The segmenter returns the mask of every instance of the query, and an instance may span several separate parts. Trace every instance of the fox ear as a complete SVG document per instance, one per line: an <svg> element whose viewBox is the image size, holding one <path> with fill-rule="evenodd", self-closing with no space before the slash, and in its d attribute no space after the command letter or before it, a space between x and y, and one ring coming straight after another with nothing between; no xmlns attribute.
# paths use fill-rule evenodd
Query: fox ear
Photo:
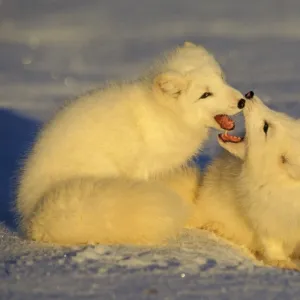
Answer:
<svg viewBox="0 0 300 300"><path fill-rule="evenodd" d="M288 156L284 155L283 154L280 158L280 162L282 163L283 167L287 172L290 177L296 180L300 180L300 160L299 158L295 160L290 159Z"/></svg>
<svg viewBox="0 0 300 300"><path fill-rule="evenodd" d="M164 93L174 98L178 98L181 94L187 87L187 80L184 76L177 72L172 71L168 71L160 74L155 77L154 82L154 86Z"/></svg>
<svg viewBox="0 0 300 300"><path fill-rule="evenodd" d="M187 41L185 41L183 45L185 47L197 47L194 43Z"/></svg>
<svg viewBox="0 0 300 300"><path fill-rule="evenodd" d="M238 143L234 143L228 142L226 143L218 139L220 146L229 152L233 155L241 159L242 160L244 160L245 156L245 142L243 141Z"/></svg>

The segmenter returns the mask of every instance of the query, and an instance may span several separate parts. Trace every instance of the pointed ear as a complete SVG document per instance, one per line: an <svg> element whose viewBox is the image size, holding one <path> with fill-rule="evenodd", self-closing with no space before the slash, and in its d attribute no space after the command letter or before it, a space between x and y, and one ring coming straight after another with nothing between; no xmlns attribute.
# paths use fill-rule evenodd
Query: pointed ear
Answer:
<svg viewBox="0 0 300 300"><path fill-rule="evenodd" d="M187 41L185 41L183 45L185 47L197 47L194 43Z"/></svg>
<svg viewBox="0 0 300 300"><path fill-rule="evenodd" d="M300 180L300 162L299 158L297 159L290 159L290 157L286 155L281 155L280 160L280 162L287 173L290 177L296 180Z"/></svg>
<svg viewBox="0 0 300 300"><path fill-rule="evenodd" d="M233 155L241 159L242 160L244 160L245 156L245 142L243 141L238 143L224 142L219 138L218 137L218 141L220 145L220 146L229 152Z"/></svg>
<svg viewBox="0 0 300 300"><path fill-rule="evenodd" d="M177 72L172 71L168 71L160 74L155 77L154 82L154 87L157 88L162 92L174 98L178 98L181 94L187 87L188 82L187 80L184 76Z"/></svg>

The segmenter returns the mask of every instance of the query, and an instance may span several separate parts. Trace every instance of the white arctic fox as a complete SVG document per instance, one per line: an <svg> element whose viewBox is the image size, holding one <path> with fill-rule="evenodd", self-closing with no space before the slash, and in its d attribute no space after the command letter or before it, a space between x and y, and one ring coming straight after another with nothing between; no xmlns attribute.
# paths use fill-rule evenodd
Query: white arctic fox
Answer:
<svg viewBox="0 0 300 300"><path fill-rule="evenodd" d="M134 82L115 85L84 95L61 110L42 130L33 148L26 161L21 175L16 204L21 231L29 238L42 241L63 244L103 243L154 244L161 243L177 234L178 230L184 226L189 213L188 205L183 200L185 187L190 193L192 189L186 177L196 177L196 172L179 169L198 151L208 134L208 127L233 129L235 123L227 116L221 114L236 114L244 105L245 101L241 93L225 83L220 67L212 56L203 48L190 43L186 43L166 55L151 68L147 75ZM179 175L186 181L184 186L175 186Z"/></svg>
<svg viewBox="0 0 300 300"><path fill-rule="evenodd" d="M199 192L196 212L192 221L193 225L211 230L239 244L244 245L257 254L267 264L284 268L299 269L292 257L299 256L298 250L300 239L300 122L282 113L276 112L268 108L256 97L252 98L254 93L250 92L246 95L247 101L244 111L246 134L244 138L236 137L226 134L219 134L219 144L231 153L223 152L220 157L214 160L204 176Z"/></svg>

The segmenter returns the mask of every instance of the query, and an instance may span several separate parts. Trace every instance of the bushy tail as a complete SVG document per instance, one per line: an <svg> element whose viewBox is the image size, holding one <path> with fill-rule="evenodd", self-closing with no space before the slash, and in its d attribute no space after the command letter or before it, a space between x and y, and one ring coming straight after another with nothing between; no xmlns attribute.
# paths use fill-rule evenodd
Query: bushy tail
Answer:
<svg viewBox="0 0 300 300"><path fill-rule="evenodd" d="M98 180L90 178L70 180L57 185L44 195L29 218L23 222L22 226L27 236L32 239L41 241L68 245L75 244L101 243L110 244L162 244L168 239L175 237L184 226L189 216L189 207L177 194L157 182L135 181L127 179L104 179Z"/></svg>

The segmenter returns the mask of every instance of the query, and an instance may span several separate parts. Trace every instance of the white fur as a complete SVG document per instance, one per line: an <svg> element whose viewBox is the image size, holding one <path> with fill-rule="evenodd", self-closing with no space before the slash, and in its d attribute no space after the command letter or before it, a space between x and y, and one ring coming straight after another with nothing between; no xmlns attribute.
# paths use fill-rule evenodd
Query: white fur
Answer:
<svg viewBox="0 0 300 300"><path fill-rule="evenodd" d="M201 181L199 187L198 196L196 200L196 207L192 217L188 223L188 227L197 227L211 231L242 246L252 249L252 232L245 221L245 219L239 208L237 200L237 188L234 181L240 181L237 177L241 169L241 164L238 158L235 157L224 151L220 156L215 159L207 169Z"/></svg>
<svg viewBox="0 0 300 300"><path fill-rule="evenodd" d="M256 253L268 264L285 268L299 269L292 258L299 255L297 248L300 241L300 160L300 122L282 113L276 112L267 107L255 96L253 100L248 100L244 111L246 130L246 137L244 142L237 144L220 142L221 146L233 154L224 153L212 163L204 177L197 202L197 209L193 221L195 226L203 227L207 224L213 224L220 230L220 234L239 244L246 246ZM266 135L263 130L265 120L269 123L269 129Z"/></svg>
<svg viewBox="0 0 300 300"><path fill-rule="evenodd" d="M220 67L205 49L192 44L187 44L168 54L143 77L135 82L112 85L102 90L97 90L81 97L60 111L42 130L25 164L21 177L16 204L20 227L27 237L32 239L63 244L106 243L159 244L176 235L181 227L185 224L189 214L189 205L182 198L194 196L195 192L187 183L185 188L176 188L174 184L177 176L193 178L197 177L195 172L187 173L178 168L196 154L207 136L209 127L220 127L213 118L217 114L223 113L232 114L238 112L237 104L242 95L226 83L222 77ZM213 93L210 98L198 99L206 91Z"/></svg>

